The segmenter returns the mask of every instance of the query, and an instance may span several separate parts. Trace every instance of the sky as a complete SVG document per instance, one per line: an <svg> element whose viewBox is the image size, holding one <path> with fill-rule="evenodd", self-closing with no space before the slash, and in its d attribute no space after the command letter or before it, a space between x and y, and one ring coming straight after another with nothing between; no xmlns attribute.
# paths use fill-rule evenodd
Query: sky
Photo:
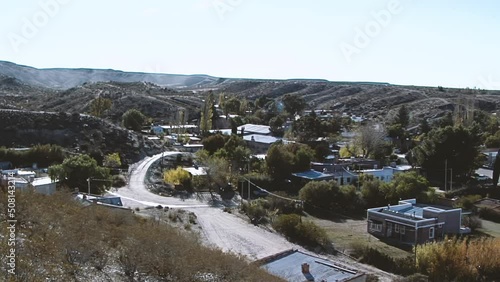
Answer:
<svg viewBox="0 0 500 282"><path fill-rule="evenodd" d="M411 85L491 89L500 89L500 1L492 0L312 0L308 1L284 0L62 0L15 1L0 0L0 60L41 68L65 67L70 68L94 68L144 72L186 74L205 74L220 77L276 79L309 78L336 81L367 81Z"/></svg>

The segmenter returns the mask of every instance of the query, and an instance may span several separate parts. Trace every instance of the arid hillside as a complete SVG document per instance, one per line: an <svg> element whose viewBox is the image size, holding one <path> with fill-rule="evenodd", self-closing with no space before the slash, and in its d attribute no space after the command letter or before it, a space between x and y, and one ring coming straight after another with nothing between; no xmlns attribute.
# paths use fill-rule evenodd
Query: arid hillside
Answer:
<svg viewBox="0 0 500 282"><path fill-rule="evenodd" d="M53 144L62 146L74 152L88 153L98 158L104 155L115 152L119 153L124 163L129 164L137 161L146 156L160 152L160 148L138 134L121 128L103 120L85 115L76 114L20 111L12 110L0 110L0 146L13 147L28 147L39 144Z"/></svg>

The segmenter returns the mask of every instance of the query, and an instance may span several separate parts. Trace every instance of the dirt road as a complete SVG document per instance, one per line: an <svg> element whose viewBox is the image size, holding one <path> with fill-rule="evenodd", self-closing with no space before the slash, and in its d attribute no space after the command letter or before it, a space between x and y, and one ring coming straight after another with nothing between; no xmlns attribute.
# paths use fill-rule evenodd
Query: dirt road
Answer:
<svg viewBox="0 0 500 282"><path fill-rule="evenodd" d="M288 241L281 236L250 224L239 217L229 213L223 212L221 208L212 207L205 202L202 202L195 199L182 199L171 197L165 197L154 194L147 190L144 180L148 169L155 161L162 157L162 153L145 159L134 166L131 171L129 184L125 187L121 188L116 192L110 192L109 194L120 196L125 206L133 208L137 207L142 208L149 206L156 206L160 205L175 208L182 208L194 212L203 231L204 238L202 238L206 243L217 247L223 250L243 255L247 257L251 260L259 259L288 249L301 247L288 242ZM169 155L178 154L178 152L167 152L163 155Z"/></svg>

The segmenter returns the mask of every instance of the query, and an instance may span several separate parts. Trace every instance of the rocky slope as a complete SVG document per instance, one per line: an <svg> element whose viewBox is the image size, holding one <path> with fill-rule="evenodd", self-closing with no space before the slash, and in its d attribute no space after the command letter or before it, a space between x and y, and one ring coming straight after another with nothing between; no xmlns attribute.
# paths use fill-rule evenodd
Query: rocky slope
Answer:
<svg viewBox="0 0 500 282"><path fill-rule="evenodd" d="M62 146L73 152L79 152L102 156L107 154L117 152L121 154L122 162L129 164L138 161L147 155L151 155L161 152L161 148L134 132L129 131L100 119L84 115L76 114L22 111L12 110L0 110L0 146L13 147L23 147L32 146L38 144L54 144Z"/></svg>

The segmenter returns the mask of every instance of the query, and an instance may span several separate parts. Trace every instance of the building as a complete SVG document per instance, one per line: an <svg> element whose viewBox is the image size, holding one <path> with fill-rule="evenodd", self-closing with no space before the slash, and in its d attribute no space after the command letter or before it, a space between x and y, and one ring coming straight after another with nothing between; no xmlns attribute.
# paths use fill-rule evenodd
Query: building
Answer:
<svg viewBox="0 0 500 282"><path fill-rule="evenodd" d="M366 274L350 267L344 266L329 260L324 259L298 250L289 250L260 260L256 262L260 267L270 273L282 278L287 281L295 282L310 281L341 281L362 282L366 281Z"/></svg>
<svg viewBox="0 0 500 282"><path fill-rule="evenodd" d="M243 135L249 135L253 134L260 135L271 135L270 126L262 125L250 124L247 124L239 126L237 128L238 135L239 134L243 131Z"/></svg>
<svg viewBox="0 0 500 282"><path fill-rule="evenodd" d="M52 194L56 192L57 182L51 181L50 177L34 178L26 179L22 177L11 177L3 176L1 183L3 187L7 187L8 185L13 183L17 190L23 191L32 188L35 192L48 195Z"/></svg>
<svg viewBox="0 0 500 282"><path fill-rule="evenodd" d="M398 205L373 208L367 210L367 231L374 236L396 240L403 243L410 244L421 244L430 241L443 238L447 234L459 234L471 232L468 228L461 228L462 216L462 208L456 208L440 207L427 205L417 204L416 199L400 200Z"/></svg>
<svg viewBox="0 0 500 282"><path fill-rule="evenodd" d="M243 138L246 143L248 147L252 152L254 154L266 154L271 145L278 141L282 139L271 136L265 135L252 134L250 135L244 135Z"/></svg>
<svg viewBox="0 0 500 282"><path fill-rule="evenodd" d="M333 180L342 185L346 185L354 183L357 178L357 175L343 168L339 170L327 172L325 168L324 172L317 171L312 169L308 171L300 172L296 173L292 173L293 176L297 178L303 183L311 181L326 181Z"/></svg>

